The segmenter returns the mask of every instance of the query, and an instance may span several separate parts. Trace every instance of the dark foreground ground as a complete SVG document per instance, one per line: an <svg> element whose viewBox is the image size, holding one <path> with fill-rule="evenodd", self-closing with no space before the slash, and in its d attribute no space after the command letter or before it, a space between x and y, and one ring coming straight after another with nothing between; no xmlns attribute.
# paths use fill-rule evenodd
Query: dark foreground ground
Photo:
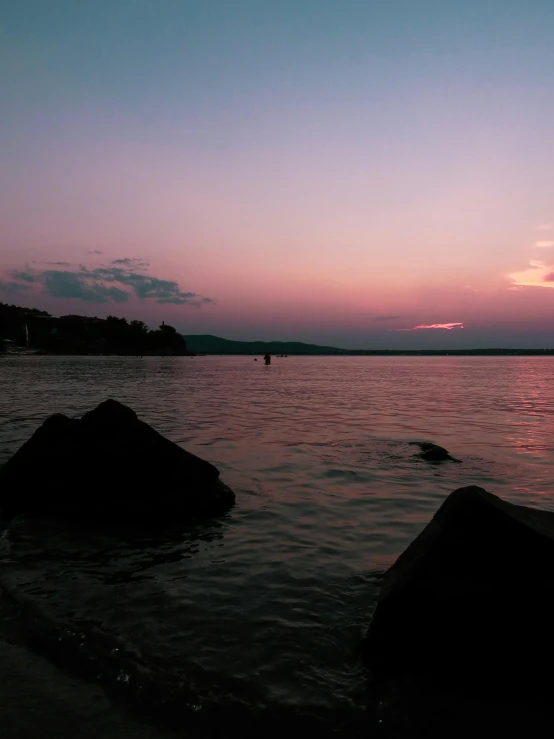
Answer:
<svg viewBox="0 0 554 739"><path fill-rule="evenodd" d="M78 680L57 668L45 658L33 652L22 643L16 627L17 614L11 605L7 604L0 591L0 736L4 739L115 739L176 739L176 735L140 722L121 707L110 702L100 687L94 684Z"/></svg>
<svg viewBox="0 0 554 739"><path fill-rule="evenodd" d="M184 729L176 733L153 725L128 712L124 707L108 699L102 688L97 684L76 678L27 646L18 610L0 591L0 736L4 739L150 739L206 738L206 734ZM407 682L384 694L363 735L377 739L466 739L474 734L516 736L538 739L554 735L554 717L549 702L509 699L505 696L484 696L480 698L457 695L439 694L429 686ZM353 737L362 735L354 730Z"/></svg>

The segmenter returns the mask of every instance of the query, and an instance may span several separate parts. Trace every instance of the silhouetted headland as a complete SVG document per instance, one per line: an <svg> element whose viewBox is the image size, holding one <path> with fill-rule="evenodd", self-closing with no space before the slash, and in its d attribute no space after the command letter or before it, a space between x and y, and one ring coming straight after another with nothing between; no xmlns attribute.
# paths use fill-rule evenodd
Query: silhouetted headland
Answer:
<svg viewBox="0 0 554 739"><path fill-rule="evenodd" d="M31 348L44 353L78 355L97 354L194 356L194 352L188 351L186 339L173 327L164 323L156 330L149 329L147 325L141 321L109 316L105 319L75 315L68 315L57 318L43 311L19 307L0 303L0 351L14 351L19 347L25 347L27 343L27 331Z"/></svg>

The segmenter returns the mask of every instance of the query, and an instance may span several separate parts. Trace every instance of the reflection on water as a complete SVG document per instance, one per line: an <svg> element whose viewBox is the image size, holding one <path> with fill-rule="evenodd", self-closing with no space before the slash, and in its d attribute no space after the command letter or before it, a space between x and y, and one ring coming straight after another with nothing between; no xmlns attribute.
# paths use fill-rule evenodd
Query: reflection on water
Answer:
<svg viewBox="0 0 554 739"><path fill-rule="evenodd" d="M254 683L265 699L282 705L325 706L331 710L364 705L364 681L356 650L377 593L378 577L430 518L447 493L464 484L478 484L513 501L553 508L550 485L553 456L554 364L549 358L383 358L276 358L268 369L250 358L92 358L19 357L0 359L0 463L6 460L48 415L56 411L78 416L109 396L128 404L166 436L219 466L223 479L237 491L237 506L224 518L163 531L128 530L94 532L53 524L17 521L2 539L3 571L10 584L54 615L80 626L95 623L113 633L119 633L177 670L188 667ZM413 440L431 440L447 447L463 464L429 465L414 457Z"/></svg>

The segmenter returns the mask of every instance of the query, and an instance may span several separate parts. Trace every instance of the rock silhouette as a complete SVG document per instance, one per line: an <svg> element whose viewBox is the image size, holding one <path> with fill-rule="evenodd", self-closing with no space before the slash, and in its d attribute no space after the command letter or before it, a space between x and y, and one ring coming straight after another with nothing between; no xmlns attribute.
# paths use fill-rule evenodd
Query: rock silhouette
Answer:
<svg viewBox="0 0 554 739"><path fill-rule="evenodd" d="M446 686L489 697L495 695L539 696L552 690L553 677L544 669L554 658L554 513L508 503L478 487L472 486L456 490L448 497L427 526L385 574L377 606L363 646L364 655L378 683L402 682L408 675L418 683L418 676L431 680L442 689Z"/></svg>
<svg viewBox="0 0 554 739"><path fill-rule="evenodd" d="M427 462L436 462L451 461L459 463L459 460L451 456L449 452L444 448L431 442L411 442L411 444L419 447L421 451L416 455Z"/></svg>
<svg viewBox="0 0 554 739"><path fill-rule="evenodd" d="M51 416L0 470L0 513L3 520L9 520L19 514L37 515L103 521L167 521L199 515L220 515L230 508L236 499L233 491L221 482L217 468L173 443L138 418L133 410L114 400L107 400L80 419L73 419L61 414Z"/></svg>

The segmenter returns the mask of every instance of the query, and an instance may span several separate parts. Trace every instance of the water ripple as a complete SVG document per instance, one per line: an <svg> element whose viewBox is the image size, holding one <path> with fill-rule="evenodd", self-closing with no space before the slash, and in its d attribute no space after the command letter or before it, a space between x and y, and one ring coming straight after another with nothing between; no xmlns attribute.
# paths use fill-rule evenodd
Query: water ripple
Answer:
<svg viewBox="0 0 554 739"><path fill-rule="evenodd" d="M362 707L365 685L357 649L378 593L379 575L422 528L449 492L464 484L479 484L513 501L554 509L550 486L554 446L554 364L549 358L277 358L269 369L246 358L83 358L29 357L0 360L0 464L7 459L51 412L79 415L110 396L128 404L166 436L219 466L225 481L237 491L238 506L222 519L164 531L107 531L95 533L59 525L16 520L0 543L5 580L56 618L72 624L76 632L95 624L126 637L177 671L187 668L253 682L267 699L288 706ZM414 440L432 440L445 446L464 463L429 466L414 457Z"/></svg>

